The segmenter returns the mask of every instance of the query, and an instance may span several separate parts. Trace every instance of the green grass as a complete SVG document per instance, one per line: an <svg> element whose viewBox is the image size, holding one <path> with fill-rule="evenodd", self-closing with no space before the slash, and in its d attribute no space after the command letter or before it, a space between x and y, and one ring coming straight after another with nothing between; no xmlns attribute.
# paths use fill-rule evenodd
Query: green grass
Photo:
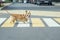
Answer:
<svg viewBox="0 0 60 40"><path fill-rule="evenodd" d="M7 3L12 2L9 0L4 1Z"/></svg>

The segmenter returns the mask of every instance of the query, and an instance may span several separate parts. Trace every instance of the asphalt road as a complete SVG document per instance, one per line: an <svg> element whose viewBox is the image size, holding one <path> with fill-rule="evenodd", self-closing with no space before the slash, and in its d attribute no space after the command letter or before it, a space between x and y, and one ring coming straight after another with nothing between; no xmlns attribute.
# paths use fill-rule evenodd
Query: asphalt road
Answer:
<svg viewBox="0 0 60 40"><path fill-rule="evenodd" d="M42 5L38 5L26 3L25 4L23 3L12 3L12 4L7 6L2 9L3 10L34 10L47 11L60 11L60 6L55 6L57 5L52 6L44 5L46 6Z"/></svg>
<svg viewBox="0 0 60 40"><path fill-rule="evenodd" d="M15 26L11 28L4 28L0 26L0 40L60 40L60 28L58 27L17 27ZM11 15L7 14L2 14L1 16L0 14L0 18L4 18L5 17L6 18L7 16L7 18ZM41 16L41 18L42 18L42 17Z"/></svg>
<svg viewBox="0 0 60 40"><path fill-rule="evenodd" d="M0 40L60 40L60 28L34 28L28 27L30 28L26 27L28 28L24 27L26 28L21 28L17 27L19 28L0 28Z"/></svg>
<svg viewBox="0 0 60 40"><path fill-rule="evenodd" d="M36 28L35 27L13 27L13 28L2 28L2 27L0 27L0 40L60 40L60 28L59 27L44 27L44 28L36 27ZM35 6L31 6L31 5L34 5L34 4L26 4L26 5L24 4L23 5L22 4L18 4L19 3L12 4L4 8L3 8L5 10L7 9L7 10L15 10L15 9L19 9L19 10L23 8L24 9L26 10L28 9L30 10L31 9L33 10L34 9L34 10L41 10L42 9L43 10L43 9L45 10L48 10L51 11L51 8L53 11L59 11L60 9L59 9L60 7L57 6L52 6L52 8L47 6L45 7L46 6L42 7L42 6L36 6L36 5ZM4 17L5 16L5 17L10 17L5 14L2 16L0 15L0 17ZM30 6L27 7L27 5L30 5ZM29 9L29 8L31 8ZM22 6L21 5L22 5ZM16 7L16 8L15 8ZM45 8L45 9L44 8Z"/></svg>

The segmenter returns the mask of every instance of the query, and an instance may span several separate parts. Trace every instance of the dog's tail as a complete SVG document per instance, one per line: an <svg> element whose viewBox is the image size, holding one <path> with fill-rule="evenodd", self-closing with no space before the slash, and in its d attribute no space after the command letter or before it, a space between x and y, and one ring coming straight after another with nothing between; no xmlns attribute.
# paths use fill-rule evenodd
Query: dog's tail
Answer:
<svg viewBox="0 0 60 40"><path fill-rule="evenodd" d="M12 14L7 10L5 10L8 14L12 16Z"/></svg>
<svg viewBox="0 0 60 40"><path fill-rule="evenodd" d="M9 10L5 10L7 13L11 15L10 11L9 13L8 11Z"/></svg>

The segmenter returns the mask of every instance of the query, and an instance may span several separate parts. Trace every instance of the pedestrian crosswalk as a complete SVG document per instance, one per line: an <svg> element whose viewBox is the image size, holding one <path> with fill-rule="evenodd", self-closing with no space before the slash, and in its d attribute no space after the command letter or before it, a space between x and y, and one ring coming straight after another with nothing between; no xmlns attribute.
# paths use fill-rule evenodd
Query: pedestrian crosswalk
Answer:
<svg viewBox="0 0 60 40"><path fill-rule="evenodd" d="M60 18L53 18L59 23L60 23Z"/></svg>
<svg viewBox="0 0 60 40"><path fill-rule="evenodd" d="M28 22L24 23L19 21L18 23L17 21L14 23L10 23L11 19L10 17L8 18L0 18L0 27L16 27L14 26L18 27L60 27L60 18L31 18L31 21L29 18ZM48 26L46 26L46 25L47 25Z"/></svg>
<svg viewBox="0 0 60 40"><path fill-rule="evenodd" d="M45 27L45 26L41 19L39 18L31 18L32 22L32 27Z"/></svg>
<svg viewBox="0 0 60 40"><path fill-rule="evenodd" d="M1 27L13 27L15 23L13 24L14 23L10 23L11 18L9 17L2 25Z"/></svg>
<svg viewBox="0 0 60 40"><path fill-rule="evenodd" d="M29 24L30 21L28 19L28 21L24 23L22 22L18 22L17 27L30 27L30 22Z"/></svg>
<svg viewBox="0 0 60 40"><path fill-rule="evenodd" d="M4 21L8 18L0 18L0 26Z"/></svg>
<svg viewBox="0 0 60 40"><path fill-rule="evenodd" d="M60 25L53 20L54 19L48 18L43 18L44 22L50 27L60 27Z"/></svg>

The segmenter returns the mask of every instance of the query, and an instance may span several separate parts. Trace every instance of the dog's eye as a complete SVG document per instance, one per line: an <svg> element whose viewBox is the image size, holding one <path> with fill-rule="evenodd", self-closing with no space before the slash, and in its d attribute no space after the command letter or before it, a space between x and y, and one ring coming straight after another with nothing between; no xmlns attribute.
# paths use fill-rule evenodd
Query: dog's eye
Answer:
<svg viewBox="0 0 60 40"><path fill-rule="evenodd" d="M27 14L27 16L28 16L28 15Z"/></svg>

